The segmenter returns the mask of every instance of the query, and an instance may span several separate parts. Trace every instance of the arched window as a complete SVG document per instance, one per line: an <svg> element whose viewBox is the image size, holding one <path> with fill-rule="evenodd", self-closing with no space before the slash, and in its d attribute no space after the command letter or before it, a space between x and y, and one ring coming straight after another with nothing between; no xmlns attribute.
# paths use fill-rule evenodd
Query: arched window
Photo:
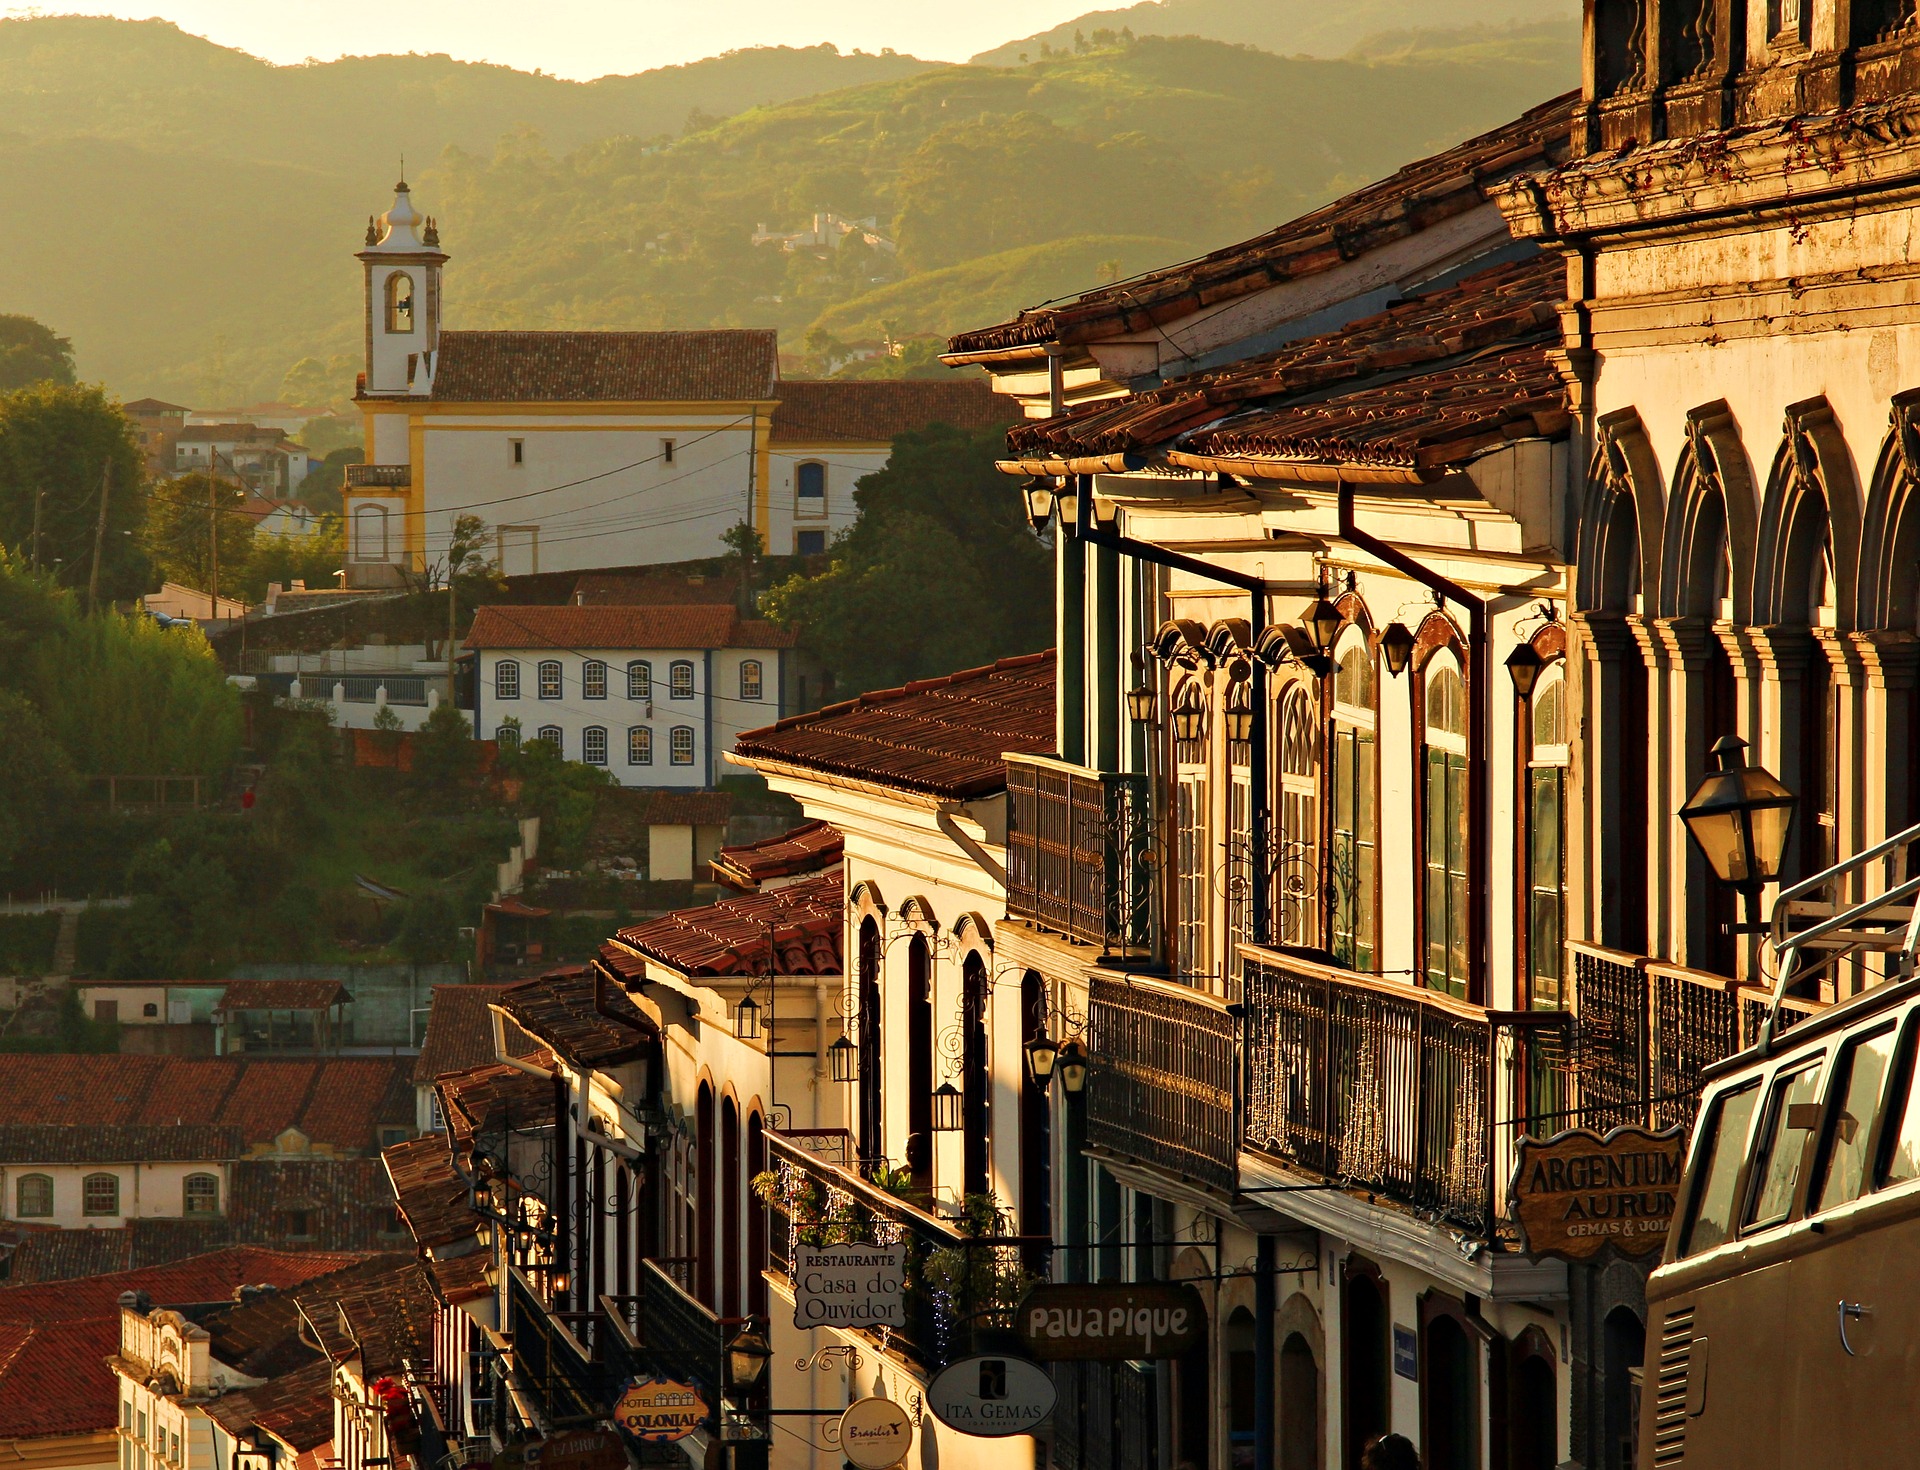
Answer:
<svg viewBox="0 0 1920 1470"><path fill-rule="evenodd" d="M1564 661L1555 661L1542 672L1531 695L1525 844L1528 877L1527 944L1531 1007L1557 1010L1562 1004L1564 920L1564 847L1566 779L1569 758L1567 692Z"/></svg>
<svg viewBox="0 0 1920 1470"><path fill-rule="evenodd" d="M543 700L556 700L562 697L563 686L562 665L558 660L543 660L538 665L538 697Z"/></svg>
<svg viewBox="0 0 1920 1470"><path fill-rule="evenodd" d="M732 1318L740 1317L744 1262L743 1202L740 1197L746 1185L741 1176L741 1133L738 1106L733 1096L723 1096L720 1107L720 1168L718 1210L721 1236L719 1254L722 1271L718 1304L720 1315Z"/></svg>
<svg viewBox="0 0 1920 1470"><path fill-rule="evenodd" d="M988 1032L991 989L987 970L977 949L968 953L962 967L963 1026L961 1052L962 1130L962 1186L964 1195L985 1194L992 1188L989 1148L991 1081L988 1054Z"/></svg>
<svg viewBox="0 0 1920 1470"><path fill-rule="evenodd" d="M1282 695L1278 720L1280 785L1280 851L1274 907L1276 936L1288 944L1311 946L1319 942L1319 818L1318 781L1321 733L1318 697L1304 684L1292 683Z"/></svg>
<svg viewBox="0 0 1920 1470"><path fill-rule="evenodd" d="M653 764L653 741L651 728L644 726L629 727L627 762L633 766L649 766Z"/></svg>
<svg viewBox="0 0 1920 1470"><path fill-rule="evenodd" d="M208 1173L188 1175L183 1184L183 1214L190 1216L210 1216L219 1214L219 1181L216 1175Z"/></svg>
<svg viewBox="0 0 1920 1470"><path fill-rule="evenodd" d="M353 555L356 562L383 562L389 559L388 538L388 508L382 505L361 503L355 506L353 516Z"/></svg>
<svg viewBox="0 0 1920 1470"><path fill-rule="evenodd" d="M396 272L388 276L385 286L385 302L386 332L391 333L410 333L414 328L414 279L405 272Z"/></svg>
<svg viewBox="0 0 1920 1470"><path fill-rule="evenodd" d="M96 1173L86 1176L83 1182L83 1214L92 1217L117 1215L119 1211L120 1182L116 1175L109 1173Z"/></svg>
<svg viewBox="0 0 1920 1470"><path fill-rule="evenodd" d="M501 700L516 700L520 697L521 685L521 670L518 661L508 659L499 661L495 666L495 698Z"/></svg>
<svg viewBox="0 0 1920 1470"><path fill-rule="evenodd" d="M1020 1227L1023 1234L1045 1238L1051 1235L1051 1101L1047 1086L1034 1078L1031 1066L1022 1068L1020 1112L1020 1158L1021 1164ZM1022 1046L1048 1033L1049 1005L1047 982L1037 971L1028 970L1022 975L1020 991L1023 1026Z"/></svg>
<svg viewBox="0 0 1920 1470"><path fill-rule="evenodd" d="M887 1159L884 1137L884 1092L880 972L883 950L878 924L870 915L862 920L859 933L857 1018L859 1151L863 1162L883 1162Z"/></svg>
<svg viewBox="0 0 1920 1470"><path fill-rule="evenodd" d="M513 751L518 749L520 742L520 728L517 721L508 721L495 728L495 742L501 751Z"/></svg>
<svg viewBox="0 0 1920 1470"><path fill-rule="evenodd" d="M1424 768L1426 979L1428 986L1464 999L1468 985L1468 799L1466 690L1457 662L1449 651L1440 651L1430 661L1425 674L1424 706Z"/></svg>
<svg viewBox="0 0 1920 1470"><path fill-rule="evenodd" d="M608 765L608 733L606 727L596 726L589 726L582 731L582 761L588 765L604 766Z"/></svg>
<svg viewBox="0 0 1920 1470"><path fill-rule="evenodd" d="M694 764L695 750L694 729L688 726L675 726L670 733L670 763L679 766L689 766Z"/></svg>
<svg viewBox="0 0 1920 1470"><path fill-rule="evenodd" d="M603 661L590 659L584 663L582 674L582 692L584 699L607 699L608 668Z"/></svg>
<svg viewBox="0 0 1920 1470"><path fill-rule="evenodd" d="M535 738L550 745L556 755L564 755L564 745L562 728L556 725L547 725L539 727Z"/></svg>
<svg viewBox="0 0 1920 1470"><path fill-rule="evenodd" d="M627 699L632 700L652 701L652 676L650 663L643 660L633 660L626 665L627 689Z"/></svg>
<svg viewBox="0 0 1920 1470"><path fill-rule="evenodd" d="M694 697L694 667L691 661L679 660L671 663L669 674L670 696L675 699L690 699Z"/></svg>
<svg viewBox="0 0 1920 1470"><path fill-rule="evenodd" d="M933 1094L936 1086L934 1004L931 950L924 934L915 932L908 943L907 1048L907 1119L906 1162L915 1190L930 1193L934 1187L932 1120Z"/></svg>
<svg viewBox="0 0 1920 1470"><path fill-rule="evenodd" d="M1228 763L1226 885L1228 942L1253 939L1253 886L1256 864L1252 846L1251 744L1230 735L1227 744ZM1246 681L1237 679L1229 685L1226 698L1228 732L1244 722L1251 709L1251 691Z"/></svg>
<svg viewBox="0 0 1920 1470"><path fill-rule="evenodd" d="M53 1178L44 1174L27 1174L18 1178L16 1190L16 1213L19 1218L35 1218L50 1217L54 1211Z"/></svg>
<svg viewBox="0 0 1920 1470"><path fill-rule="evenodd" d="M1212 889L1209 879L1208 798L1210 787L1207 757L1209 720L1206 692L1200 679L1189 679L1175 693L1172 704L1175 711L1175 850L1177 902L1175 958L1176 978L1191 985L1205 980L1209 972L1208 922Z"/></svg>
<svg viewBox="0 0 1920 1470"><path fill-rule="evenodd" d="M827 467L823 462L811 461L799 464L796 469L796 514L803 516L822 516L826 515Z"/></svg>
<svg viewBox="0 0 1920 1470"><path fill-rule="evenodd" d="M1278 1470L1318 1470L1320 1463L1320 1375L1313 1347L1301 1333L1290 1333L1281 1348L1278 1372L1280 1399L1280 1437Z"/></svg>
<svg viewBox="0 0 1920 1470"><path fill-rule="evenodd" d="M746 660L740 665L739 678L739 697L746 701L757 701L762 698L763 684L763 667L759 660Z"/></svg>
<svg viewBox="0 0 1920 1470"><path fill-rule="evenodd" d="M1331 834L1328 868L1324 878L1329 897L1331 950L1340 961L1356 970L1371 971L1376 967L1377 791L1375 680L1374 657L1364 630L1350 624L1336 647L1330 776Z"/></svg>

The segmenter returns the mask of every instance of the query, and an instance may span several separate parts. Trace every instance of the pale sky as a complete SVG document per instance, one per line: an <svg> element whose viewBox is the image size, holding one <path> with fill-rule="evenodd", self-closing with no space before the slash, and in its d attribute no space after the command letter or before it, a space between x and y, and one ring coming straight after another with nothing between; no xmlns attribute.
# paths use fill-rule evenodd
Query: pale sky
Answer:
<svg viewBox="0 0 1920 1470"><path fill-rule="evenodd" d="M755 45L811 45L830 40L844 51L892 49L930 59L956 60L1051 27L1101 5L1095 0L727 0L148 0L142 3L12 5L0 0L6 15L81 13L171 20L187 31L281 64L356 54L443 52L464 60L487 61L579 79L647 70Z"/></svg>

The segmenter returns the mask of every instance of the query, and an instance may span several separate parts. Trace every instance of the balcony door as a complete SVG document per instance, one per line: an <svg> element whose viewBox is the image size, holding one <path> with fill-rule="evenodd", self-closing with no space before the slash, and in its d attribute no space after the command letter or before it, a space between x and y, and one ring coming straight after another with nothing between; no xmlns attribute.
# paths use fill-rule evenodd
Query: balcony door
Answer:
<svg viewBox="0 0 1920 1470"><path fill-rule="evenodd" d="M859 932L858 955L857 1039L858 1053L858 1150L863 1161L884 1162L887 1156L884 1135L884 1085L882 1039L882 1001L879 975L883 951L879 927L872 917L863 918Z"/></svg>
<svg viewBox="0 0 1920 1470"><path fill-rule="evenodd" d="M908 943L908 994L907 1017L908 1074L906 1162L916 1191L930 1193L934 1185L933 1168L932 1108L935 1085L935 1038L931 952L925 935L915 933Z"/></svg>
<svg viewBox="0 0 1920 1470"><path fill-rule="evenodd" d="M1288 684L1280 703L1278 720L1280 789L1280 847L1272 906L1274 936L1283 943L1306 947L1319 945L1320 831L1319 773L1321 744L1317 694L1304 683Z"/></svg>
<svg viewBox="0 0 1920 1470"><path fill-rule="evenodd" d="M1428 987L1464 1000L1469 989L1469 820L1466 690L1458 663L1450 649L1434 654L1425 671L1423 768L1425 972Z"/></svg>
<svg viewBox="0 0 1920 1470"><path fill-rule="evenodd" d="M1369 1441L1388 1431L1390 1424L1390 1325L1386 1285L1365 1262L1349 1260L1341 1297L1342 1442L1345 1470L1361 1470L1361 1454Z"/></svg>
<svg viewBox="0 0 1920 1470"><path fill-rule="evenodd" d="M962 1054L963 1192L968 1195L987 1194L992 1189L989 1147L990 1123L990 1081L988 1065L988 1023L991 989L986 968L978 951L969 952L962 966L963 1008Z"/></svg>
<svg viewBox="0 0 1920 1470"><path fill-rule="evenodd" d="M1373 657L1364 630L1350 626L1338 647L1333 696L1330 772L1330 836L1328 869L1325 879L1329 900L1331 950L1338 960L1356 971L1371 972L1377 967L1376 918L1377 838L1376 684Z"/></svg>

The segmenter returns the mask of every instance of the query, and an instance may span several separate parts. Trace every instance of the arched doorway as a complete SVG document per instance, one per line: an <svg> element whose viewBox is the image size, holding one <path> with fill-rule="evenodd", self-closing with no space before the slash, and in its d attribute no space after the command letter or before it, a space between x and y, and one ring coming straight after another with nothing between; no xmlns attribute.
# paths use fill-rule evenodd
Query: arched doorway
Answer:
<svg viewBox="0 0 1920 1470"><path fill-rule="evenodd" d="M1048 1088L1035 1080L1023 1057L1021 1066L1020 1141L1021 1180L1020 1213L1022 1233L1037 1237L1051 1236L1052 1224L1051 1126L1052 1106ZM1048 1008L1047 982L1036 972L1028 970L1021 980L1022 1047L1047 1032Z"/></svg>
<svg viewBox="0 0 1920 1470"><path fill-rule="evenodd" d="M1226 1391L1226 1423L1231 1470L1251 1470L1255 1463L1256 1428L1257 1420L1256 1393L1255 1321L1251 1312L1241 1306L1230 1314L1225 1325Z"/></svg>
<svg viewBox="0 0 1920 1470"><path fill-rule="evenodd" d="M1544 1342L1531 1341L1537 1336L1537 1329L1531 1329L1515 1344L1509 1387L1508 1427L1509 1435L1509 1470L1554 1470L1559 1463L1557 1377L1554 1361Z"/></svg>
<svg viewBox="0 0 1920 1470"><path fill-rule="evenodd" d="M930 1193L933 1187L932 1095L935 1089L935 1040L931 952L925 935L915 933L908 945L907 1043L909 1055L907 1108L909 1129L905 1156L915 1190Z"/></svg>
<svg viewBox="0 0 1920 1470"><path fill-rule="evenodd" d="M1202 1470L1212 1465L1210 1448L1212 1404L1209 1367L1212 1348L1212 1335L1204 1321L1197 1343L1173 1361L1173 1401L1174 1417L1172 1440L1176 1467L1192 1466Z"/></svg>
<svg viewBox="0 0 1920 1470"><path fill-rule="evenodd" d="M1320 1470L1320 1375L1313 1348L1302 1334L1295 1332L1287 1335L1281 1349L1278 1368L1279 1406L1279 1470Z"/></svg>
<svg viewBox="0 0 1920 1470"><path fill-rule="evenodd" d="M718 1202L722 1227L722 1241L719 1258L722 1287L719 1308L721 1315L731 1317L741 1316L741 1287L743 1256L743 1216L742 1182L740 1178L741 1144L738 1107L733 1097L727 1096L721 1104L721 1152Z"/></svg>
<svg viewBox="0 0 1920 1470"><path fill-rule="evenodd" d="M1361 1454L1367 1442L1389 1429L1390 1353L1388 1302L1385 1284L1367 1263L1350 1258L1341 1294L1342 1458L1347 1470L1359 1470Z"/></svg>
<svg viewBox="0 0 1920 1470"><path fill-rule="evenodd" d="M710 1308L717 1310L715 1263L716 1250L714 1203L716 1197L714 1161L715 1147L713 1094L710 1086L702 1082L696 1098L693 1177L694 1183L693 1217L694 1227L689 1253L695 1258L694 1267L695 1295Z"/></svg>
<svg viewBox="0 0 1920 1470"><path fill-rule="evenodd" d="M986 967L978 951L971 951L962 964L963 1016L961 1067L963 1192L968 1195L989 1193L992 1187L989 1149L990 1129L990 1096L988 1022L991 990Z"/></svg>
<svg viewBox="0 0 1920 1470"><path fill-rule="evenodd" d="M748 1311L752 1315L765 1317L769 1310L767 1285L764 1272L768 1264L767 1225L766 1209L755 1196L743 1190L747 1213L747 1257L745 1263ZM746 1187L750 1191L751 1182L767 1169L763 1116L755 1110L748 1115L746 1134Z"/></svg>
<svg viewBox="0 0 1920 1470"><path fill-rule="evenodd" d="M1423 1423L1422 1441L1424 1470L1477 1470L1478 1406L1478 1346L1458 1317L1443 1307L1436 1310L1429 1304L1423 1331L1421 1376Z"/></svg>
<svg viewBox="0 0 1920 1470"><path fill-rule="evenodd" d="M1634 1470L1639 1411L1639 1391L1634 1382L1634 1371L1644 1365L1645 1325L1632 1309L1624 1305L1614 1308L1603 1321L1603 1438L1600 1461L1605 1470Z"/></svg>
<svg viewBox="0 0 1920 1470"><path fill-rule="evenodd" d="M864 1161L883 1162L886 1158L884 1134L884 1090L880 972L883 950L879 927L871 916L861 921L858 948L857 1044L858 1050L858 1148Z"/></svg>

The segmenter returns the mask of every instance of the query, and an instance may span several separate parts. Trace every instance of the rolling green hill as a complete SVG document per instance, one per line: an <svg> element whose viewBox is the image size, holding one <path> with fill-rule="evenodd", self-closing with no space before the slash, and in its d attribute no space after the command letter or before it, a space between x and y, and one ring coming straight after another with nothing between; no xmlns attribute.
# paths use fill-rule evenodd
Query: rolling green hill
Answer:
<svg viewBox="0 0 1920 1470"><path fill-rule="evenodd" d="M1572 86L1575 58L1556 27L1462 44L1439 36L1398 46L1391 60L1307 60L1197 39L1151 39L1009 68L931 66L903 57L839 57L830 50L738 53L693 66L582 85L422 56L275 68L152 23L57 20L0 21L0 311L27 311L74 339L82 373L122 393L204 404L277 394L290 367L305 362L300 381L350 393L360 337L360 272L353 258L368 213L382 209L403 146L419 204L438 218L446 247L449 326L777 326L793 351L813 328L848 341L883 331L941 333L1250 234ZM751 244L756 227L798 229L818 210L875 219L900 250L796 251Z"/></svg>

